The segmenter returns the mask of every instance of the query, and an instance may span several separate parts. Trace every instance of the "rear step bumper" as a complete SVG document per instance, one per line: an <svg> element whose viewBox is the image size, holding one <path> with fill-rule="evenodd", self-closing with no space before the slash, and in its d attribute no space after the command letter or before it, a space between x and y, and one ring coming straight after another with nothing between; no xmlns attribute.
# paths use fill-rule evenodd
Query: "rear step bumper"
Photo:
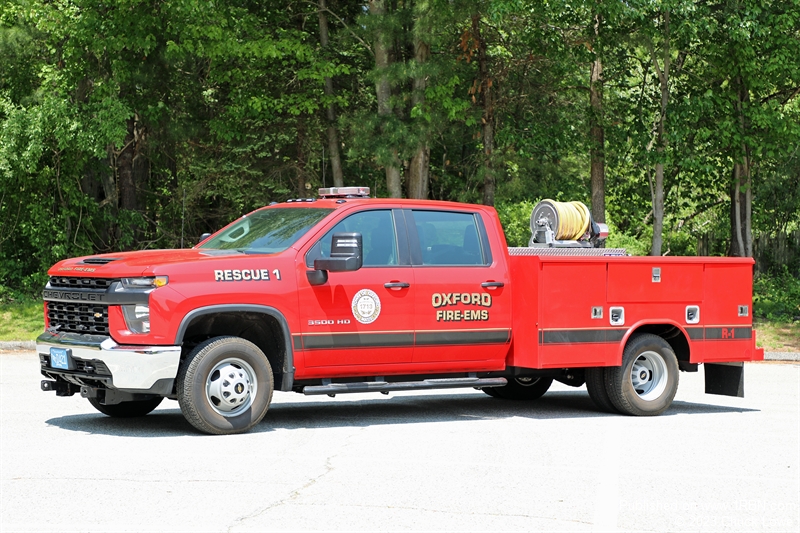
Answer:
<svg viewBox="0 0 800 533"><path fill-rule="evenodd" d="M302 391L306 395L326 395L350 393L380 392L460 388L476 387L474 388L506 386L508 380L502 377L490 378L464 377L466 378L427 379L422 381L404 382L388 382L382 381L346 383L332 383L323 385L305 386Z"/></svg>

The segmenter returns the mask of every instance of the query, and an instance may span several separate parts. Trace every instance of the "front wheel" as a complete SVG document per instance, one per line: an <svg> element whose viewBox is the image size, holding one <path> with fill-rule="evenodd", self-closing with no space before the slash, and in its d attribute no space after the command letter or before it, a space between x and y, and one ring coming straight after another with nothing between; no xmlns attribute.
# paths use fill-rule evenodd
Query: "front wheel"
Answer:
<svg viewBox="0 0 800 533"><path fill-rule="evenodd" d="M489 396L495 398L500 398L500 396L496 390L495 391L496 387L486 387L479 389L483 392Z"/></svg>
<svg viewBox="0 0 800 533"><path fill-rule="evenodd" d="M212 434L229 434L245 432L260 422L266 413L271 401L273 390L273 375L269 362L261 350L251 342L237 337L217 337L201 343L190 353L182 364L178 376L177 396L182 412L189 423L202 432Z"/></svg>
<svg viewBox="0 0 800 533"><path fill-rule="evenodd" d="M661 414L670 406L677 391L679 370L676 356L669 344L660 337L652 334L641 334L632 338L624 349L621 367L608 367L605 372L606 388L609 397L614 406L623 414L642 416L652 416Z"/></svg>
<svg viewBox="0 0 800 533"><path fill-rule="evenodd" d="M97 398L88 398L91 405L100 412L108 416L119 418L129 418L145 416L154 410L162 401L164 397L157 397L155 398L146 400L126 401L120 403L107 405L101 404Z"/></svg>
<svg viewBox="0 0 800 533"><path fill-rule="evenodd" d="M496 387L493 389L496 393L498 397L513 400L536 400L545 394L550 387L553 381L551 378L535 377L518 377L509 379L507 385L500 387Z"/></svg>

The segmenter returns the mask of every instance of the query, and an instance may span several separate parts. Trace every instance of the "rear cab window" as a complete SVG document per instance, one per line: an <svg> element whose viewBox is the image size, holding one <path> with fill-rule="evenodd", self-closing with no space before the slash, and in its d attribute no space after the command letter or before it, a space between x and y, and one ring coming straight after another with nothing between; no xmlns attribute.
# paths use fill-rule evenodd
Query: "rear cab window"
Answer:
<svg viewBox="0 0 800 533"><path fill-rule="evenodd" d="M412 258L413 263L425 266L483 266L490 265L492 260L486 232L479 214L464 212L427 210L411 210L419 246L420 257Z"/></svg>

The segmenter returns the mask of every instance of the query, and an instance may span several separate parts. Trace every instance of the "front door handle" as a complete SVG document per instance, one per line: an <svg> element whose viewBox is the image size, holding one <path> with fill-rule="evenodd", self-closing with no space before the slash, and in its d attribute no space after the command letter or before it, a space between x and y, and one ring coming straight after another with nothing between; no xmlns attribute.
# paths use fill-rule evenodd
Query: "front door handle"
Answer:
<svg viewBox="0 0 800 533"><path fill-rule="evenodd" d="M384 284L385 288L397 290L410 287L410 284L407 282L388 282Z"/></svg>
<svg viewBox="0 0 800 533"><path fill-rule="evenodd" d="M488 281L482 283L480 287L492 289L502 287L504 287L504 282Z"/></svg>

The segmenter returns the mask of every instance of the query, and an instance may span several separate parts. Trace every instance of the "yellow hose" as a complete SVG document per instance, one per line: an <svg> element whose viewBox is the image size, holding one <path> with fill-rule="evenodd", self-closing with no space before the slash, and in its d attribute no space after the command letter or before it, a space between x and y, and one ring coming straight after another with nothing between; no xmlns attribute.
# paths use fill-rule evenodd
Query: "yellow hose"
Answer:
<svg viewBox="0 0 800 533"><path fill-rule="evenodd" d="M591 218L589 209L581 202L576 201L568 202L559 202L551 200L543 200L549 202L557 212L559 223L558 228L554 228L556 240L576 240L582 237L588 230Z"/></svg>

